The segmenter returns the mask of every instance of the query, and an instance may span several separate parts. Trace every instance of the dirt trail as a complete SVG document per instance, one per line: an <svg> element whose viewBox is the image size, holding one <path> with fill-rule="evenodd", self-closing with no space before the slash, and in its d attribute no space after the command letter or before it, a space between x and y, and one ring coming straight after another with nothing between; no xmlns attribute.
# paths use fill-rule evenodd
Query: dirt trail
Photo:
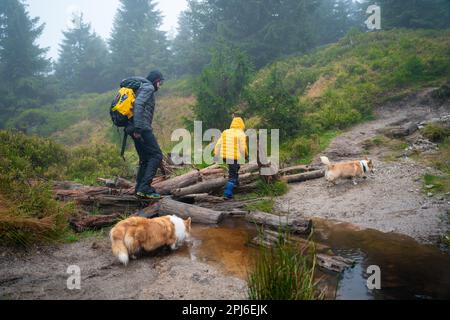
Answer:
<svg viewBox="0 0 450 320"><path fill-rule="evenodd" d="M400 158L392 162L386 162L382 161L384 153L382 149L376 147L368 155L374 160L376 172L366 180L359 181L358 185L354 186L350 181L342 181L336 186L331 188L324 178L294 185L286 196L279 198L275 204L278 209L297 215L330 219L352 223L364 228L371 228L386 232L394 232L408 235L423 243L435 242L438 236L444 234L448 231L448 224L444 217L449 208L449 204L445 199L429 198L422 192L422 176L431 169L408 158ZM378 130L391 126L413 122L418 123L422 121L450 114L450 102L448 101L443 105L437 105L429 97L429 90L398 103L392 103L378 109L376 113L376 120L355 127L335 139L323 154L329 157L332 162L350 159L355 160L368 154L363 145L365 141L378 135ZM321 164L318 156L314 161L315 164Z"/></svg>
<svg viewBox="0 0 450 320"><path fill-rule="evenodd" d="M189 255L189 251L186 247L181 251L173 253L163 250L153 254L134 260L126 267L118 263L111 254L110 243L107 235L99 238L85 239L76 243L53 247L37 248L27 253L19 253L9 249L4 249L0 259L0 299L36 299L87 300L92 299L107 300L114 299L129 300L157 300L246 299L247 286L245 281L224 272L208 264L198 261ZM66 269L71 265L78 265L81 270L81 290L67 290L67 280L70 276Z"/></svg>

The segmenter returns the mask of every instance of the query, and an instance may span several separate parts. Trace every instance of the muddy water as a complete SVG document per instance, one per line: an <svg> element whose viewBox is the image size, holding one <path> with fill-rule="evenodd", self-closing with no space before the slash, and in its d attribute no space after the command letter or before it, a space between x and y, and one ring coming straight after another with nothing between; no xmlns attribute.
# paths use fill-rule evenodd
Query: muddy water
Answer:
<svg viewBox="0 0 450 320"><path fill-rule="evenodd" d="M314 239L331 247L335 253L356 261L355 267L338 276L334 274L324 273L319 273L324 284L329 288L328 292L332 292L336 299L362 299L366 300L381 299L450 299L450 255L439 251L436 247L419 244L411 238L396 234L388 234L373 230L362 230L347 224L315 220L315 230ZM195 226L192 233L192 242L184 249L179 254L218 266L225 272L246 280L252 256L256 253L255 249L247 245L250 239L256 235L255 227L241 219L228 219L219 226L214 228ZM381 290L369 290L366 285L368 276L367 268L372 265L378 265L381 270Z"/></svg>

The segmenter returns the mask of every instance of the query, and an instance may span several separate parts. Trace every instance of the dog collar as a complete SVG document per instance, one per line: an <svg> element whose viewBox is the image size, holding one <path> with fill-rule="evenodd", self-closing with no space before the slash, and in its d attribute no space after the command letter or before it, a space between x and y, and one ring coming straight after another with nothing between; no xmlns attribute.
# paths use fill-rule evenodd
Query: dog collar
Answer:
<svg viewBox="0 0 450 320"><path fill-rule="evenodd" d="M369 171L368 165L366 160L362 160L361 162L360 160L360 163L365 174L366 173Z"/></svg>

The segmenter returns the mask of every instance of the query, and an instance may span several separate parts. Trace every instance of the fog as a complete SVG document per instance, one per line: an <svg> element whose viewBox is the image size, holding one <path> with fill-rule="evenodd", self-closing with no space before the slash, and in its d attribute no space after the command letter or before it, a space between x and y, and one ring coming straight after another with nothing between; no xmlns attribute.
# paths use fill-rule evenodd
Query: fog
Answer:
<svg viewBox="0 0 450 320"><path fill-rule="evenodd" d="M38 44L44 47L49 47L48 56L55 60L57 60L59 44L63 37L61 32L67 28L70 16L73 11L78 10L82 12L86 20L91 23L94 30L105 39L109 38L113 22L114 16L119 6L119 0L27 0L28 9L31 17L39 17L41 22L46 24L44 32L38 40ZM186 0L167 0L159 2L158 7L164 17L164 20L160 30L167 31L169 36L173 36L176 32L177 20L179 13L187 7Z"/></svg>

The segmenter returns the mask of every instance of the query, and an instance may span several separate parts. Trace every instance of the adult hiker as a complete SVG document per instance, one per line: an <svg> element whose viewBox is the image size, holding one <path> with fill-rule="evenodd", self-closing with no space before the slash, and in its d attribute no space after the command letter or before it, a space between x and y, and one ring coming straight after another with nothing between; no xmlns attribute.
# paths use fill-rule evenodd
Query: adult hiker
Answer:
<svg viewBox="0 0 450 320"><path fill-rule="evenodd" d="M226 199L232 199L235 187L239 186L239 174L240 166L248 157L247 137L244 132L245 128L245 124L242 118L238 117L235 117L232 122L230 129L224 131L222 134L215 147L214 153L216 161L222 159L228 166L229 174L229 178L225 188L224 197Z"/></svg>
<svg viewBox="0 0 450 320"><path fill-rule="evenodd" d="M128 83L132 84L137 82L141 82L139 88L136 92L136 96L133 108L134 115L126 129L127 133L133 138L136 150L139 157L139 167L136 182L135 193L137 197L145 199L160 199L161 197L151 185L158 168L159 168L163 157L162 153L152 129L152 124L155 108L155 100L154 93L159 90L163 83L164 77L160 71L156 70L150 72L147 78L139 77L131 77L123 80L120 87L127 87Z"/></svg>

